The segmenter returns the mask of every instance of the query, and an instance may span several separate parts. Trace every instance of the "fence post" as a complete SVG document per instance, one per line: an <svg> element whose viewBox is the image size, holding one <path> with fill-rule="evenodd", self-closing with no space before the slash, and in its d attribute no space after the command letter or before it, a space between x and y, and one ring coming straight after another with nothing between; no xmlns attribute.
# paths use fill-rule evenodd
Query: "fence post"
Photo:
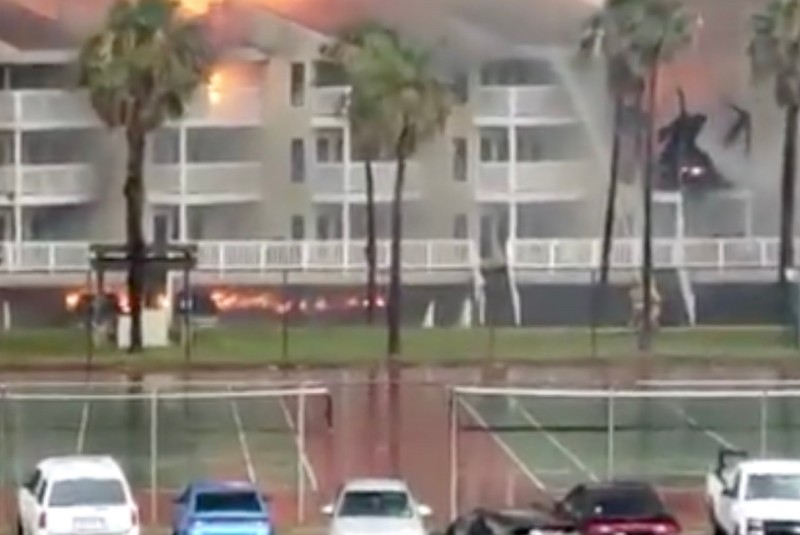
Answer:
<svg viewBox="0 0 800 535"><path fill-rule="evenodd" d="M767 435L768 421L768 391L764 390L762 393L760 400L760 454L763 458L767 453L768 439Z"/></svg>
<svg viewBox="0 0 800 535"><path fill-rule="evenodd" d="M450 472L450 521L454 520L458 514L458 465L457 420L456 393L451 389L449 389L448 403L449 417L449 430Z"/></svg>
<svg viewBox="0 0 800 535"><path fill-rule="evenodd" d="M615 396L614 389L612 387L608 392L607 407L607 463L606 472L609 479L613 478L615 469L614 466L614 439L615 417Z"/></svg>
<svg viewBox="0 0 800 535"><path fill-rule="evenodd" d="M0 385L0 485L2 492L2 498L0 501L0 513L2 520L10 524L6 526L8 533L13 529L11 515L7 515L7 503L9 491L8 484L8 473L7 466L17 466L13 460L8 458L8 454L6 424L6 411L7 397L6 384Z"/></svg>
<svg viewBox="0 0 800 535"><path fill-rule="evenodd" d="M296 416L298 435L298 462L297 466L298 472L298 509L297 513L298 517L298 521L301 525L305 519L305 477L303 459L306 454L305 406L305 393L301 390L299 396L297 410L297 418Z"/></svg>
<svg viewBox="0 0 800 535"><path fill-rule="evenodd" d="M158 487L158 476L157 472L158 460L158 427L157 423L158 395L158 389L154 386L151 394L150 403L150 457L151 461L150 472L151 487L150 491L151 521L151 525L156 526L158 523L158 501L157 497Z"/></svg>

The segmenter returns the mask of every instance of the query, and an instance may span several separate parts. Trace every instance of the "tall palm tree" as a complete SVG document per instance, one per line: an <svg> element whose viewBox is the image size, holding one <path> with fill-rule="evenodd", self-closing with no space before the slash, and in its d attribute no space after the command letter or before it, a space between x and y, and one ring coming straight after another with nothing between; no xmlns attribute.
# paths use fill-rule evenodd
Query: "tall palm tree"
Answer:
<svg viewBox="0 0 800 535"><path fill-rule="evenodd" d="M752 18L751 38L748 51L754 73L758 77L767 77L773 80L775 100L778 106L784 109L784 138L782 160L779 271L778 275L780 284L787 284L787 269L792 266L794 257L793 236L795 205L798 112L800 108L800 0L771 0L769 4Z"/></svg>
<svg viewBox="0 0 800 535"><path fill-rule="evenodd" d="M692 40L692 20L679 0L608 0L605 7L599 14L594 26L605 30L608 44L612 66L620 69L633 80L643 80L647 118L644 134L643 181L643 230L641 279L643 291L642 326L639 339L640 350L649 350L652 342L652 298L651 289L653 285L652 226L652 199L654 164L654 133L656 117L656 100L660 65L670 60Z"/></svg>
<svg viewBox="0 0 800 535"><path fill-rule="evenodd" d="M380 101L370 100L371 93L362 88L364 81L358 76L361 68L358 62L364 56L358 53L366 35L380 29L372 25L363 25L342 32L337 41L330 45L324 45L321 50L323 57L343 67L351 84L351 91L342 103L342 112L347 117L350 128L351 141L363 158L366 192L366 241L365 254L367 265L367 324L372 325L374 321L377 292L377 258L373 161L378 157L385 142L384 138L386 131L382 115L383 108Z"/></svg>
<svg viewBox="0 0 800 535"><path fill-rule="evenodd" d="M146 246L142 224L145 196L143 174L146 136L167 120L181 117L195 91L206 78L212 55L203 38L200 25L181 16L176 0L117 0L112 6L102 29L88 38L81 48L79 59L80 82L88 91L92 107L98 116L108 127L124 129L127 146L126 178L123 191L126 203L126 238L129 260L127 282L131 316L130 353L142 351L142 327L141 320L146 262Z"/></svg>
<svg viewBox="0 0 800 535"><path fill-rule="evenodd" d="M363 42L358 51L358 72L359 88L370 102L379 103L382 128L391 142L396 163L396 174L391 211L391 253L389 295L387 315L388 340L387 349L391 364L401 351L400 334L400 324L402 309L401 276L402 206L406 175L406 163L420 145L443 129L451 109L453 98L447 86L433 74L431 61L428 55L400 39L398 35L390 29L374 26L364 35Z"/></svg>

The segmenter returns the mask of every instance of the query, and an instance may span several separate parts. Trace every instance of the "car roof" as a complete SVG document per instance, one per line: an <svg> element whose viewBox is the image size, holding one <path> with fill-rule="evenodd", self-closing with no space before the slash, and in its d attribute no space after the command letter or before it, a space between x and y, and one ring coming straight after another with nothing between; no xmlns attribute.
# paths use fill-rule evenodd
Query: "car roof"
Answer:
<svg viewBox="0 0 800 535"><path fill-rule="evenodd" d="M188 487L195 493L218 492L243 491L243 490L257 492L256 486L251 482L243 480L201 480L190 483Z"/></svg>
<svg viewBox="0 0 800 535"><path fill-rule="evenodd" d="M47 479L62 479L85 478L89 479L96 478L108 478L125 479L124 473L118 463L110 456L86 455L73 455L52 457L44 459L38 463L37 467Z"/></svg>
<svg viewBox="0 0 800 535"><path fill-rule="evenodd" d="M787 459L757 459L755 460L746 460L739 463L738 466L742 471L748 474L800 474L800 461Z"/></svg>
<svg viewBox="0 0 800 535"><path fill-rule="evenodd" d="M394 491L409 492L407 482L398 479L380 478L363 478L361 479L354 479L347 482L343 487L343 491Z"/></svg>

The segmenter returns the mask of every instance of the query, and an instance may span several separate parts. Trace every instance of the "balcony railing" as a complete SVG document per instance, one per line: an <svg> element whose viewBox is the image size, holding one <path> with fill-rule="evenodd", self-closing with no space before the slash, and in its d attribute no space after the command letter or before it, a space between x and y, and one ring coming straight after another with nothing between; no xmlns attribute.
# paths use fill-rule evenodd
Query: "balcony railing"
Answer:
<svg viewBox="0 0 800 535"><path fill-rule="evenodd" d="M477 90L474 108L475 116L479 118L507 118L536 119L544 121L572 121L577 117L567 92L558 86L541 86L481 87Z"/></svg>
<svg viewBox="0 0 800 535"><path fill-rule="evenodd" d="M340 201L347 195L351 202L365 202L366 196L366 176L363 162L350 162L349 180L345 180L345 163L320 163L314 164L309 182L313 196L320 200ZM392 199L396 173L396 162L373 162L372 167L376 200L384 202ZM404 194L405 198L414 198L420 194L420 176L421 170L418 162L407 162Z"/></svg>
<svg viewBox="0 0 800 535"><path fill-rule="evenodd" d="M537 162L518 162L514 164L508 162L481 162L478 169L476 190L478 197L489 197L525 194L544 194L585 191L590 184L587 180L594 176L590 165L581 161L539 161ZM512 184L511 165L514 165L514 179Z"/></svg>
<svg viewBox="0 0 800 535"><path fill-rule="evenodd" d="M24 200L34 198L37 202L52 199L57 202L71 199L77 201L90 200L96 195L98 178L94 167L90 164L61 164L31 165L27 164L20 166L21 178L21 184L20 191L16 191L16 168L12 166L0 166L0 194L11 195L16 195Z"/></svg>
<svg viewBox="0 0 800 535"><path fill-rule="evenodd" d="M198 242L198 270L205 272L226 273L244 272L344 270L360 270L366 267L364 254L365 243L358 241L345 242L339 241L221 241L217 242ZM4 242L0 247L0 272L38 273L81 272L88 268L89 243L83 242L25 242L18 244ZM414 271L428 271L470 269L476 265L477 260L474 244L468 240L406 240L403 244L403 269ZM388 268L389 258L389 243L381 240L378 244L378 263L381 268Z"/></svg>
<svg viewBox="0 0 800 535"><path fill-rule="evenodd" d="M346 96L349 92L349 87L341 86L326 86L324 87L313 87L311 91L311 106L313 115L327 117L337 117L342 115L343 107Z"/></svg>
<svg viewBox="0 0 800 535"><path fill-rule="evenodd" d="M205 197L211 200L228 199L261 199L260 181L262 176L262 164L255 162L228 162L224 163L186 163L185 187L181 188L181 164L153 165L147 175L149 194L159 197L175 197L183 195L189 197Z"/></svg>
<svg viewBox="0 0 800 535"><path fill-rule="evenodd" d="M198 268L201 272L230 273L242 272L352 270L365 269L364 243L359 241L255 241L198 241ZM654 240L654 263L656 267L723 271L727 270L775 268L778 261L778 240L771 238L751 238L721 239L702 239L670 240ZM551 271L598 268L600 260L600 239L563 239L543 240L521 239L512 244L510 262L515 269ZM89 243L83 242L24 242L20 244L5 242L0 245L0 272L38 273L81 272L88 268ZM411 271L464 270L473 269L478 265L476 244L469 240L406 240L403 244L403 267ZM640 266L640 240L624 239L616 241L612 255L614 268L635 268ZM381 240L378 244L378 265L387 269L389 261L389 243ZM800 239L795 248L800 263Z"/></svg>
<svg viewBox="0 0 800 535"><path fill-rule="evenodd" d="M5 127L22 126L29 128L42 128L88 126L100 124L84 91L41 89L0 91L0 124ZM206 91L199 91L187 110L186 121L192 123L223 125L261 125L261 97L260 89L256 87L234 87L226 89L217 102L211 102Z"/></svg>

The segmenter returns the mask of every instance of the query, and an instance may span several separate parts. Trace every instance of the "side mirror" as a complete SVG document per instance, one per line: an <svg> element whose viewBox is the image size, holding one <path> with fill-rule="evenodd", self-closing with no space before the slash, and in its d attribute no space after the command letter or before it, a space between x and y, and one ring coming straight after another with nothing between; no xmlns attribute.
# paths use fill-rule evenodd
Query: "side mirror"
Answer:
<svg viewBox="0 0 800 535"><path fill-rule="evenodd" d="M422 504L421 504L417 506L417 511L420 517L426 518L432 515L432 510L429 506Z"/></svg>
<svg viewBox="0 0 800 535"><path fill-rule="evenodd" d="M333 516L334 512L334 505L332 504L327 504L321 508L321 513L326 516Z"/></svg>

